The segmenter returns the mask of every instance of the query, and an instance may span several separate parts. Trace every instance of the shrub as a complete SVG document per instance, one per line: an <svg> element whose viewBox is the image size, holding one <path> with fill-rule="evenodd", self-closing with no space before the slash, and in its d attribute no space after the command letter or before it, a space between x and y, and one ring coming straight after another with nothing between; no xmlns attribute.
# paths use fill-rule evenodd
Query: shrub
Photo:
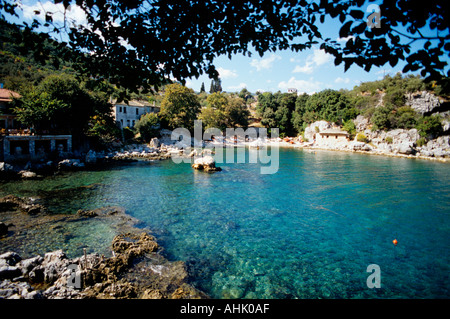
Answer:
<svg viewBox="0 0 450 319"><path fill-rule="evenodd" d="M394 119L391 119L391 127L395 127L399 128L408 129L414 128L416 124L418 116L416 112L409 106L404 106L399 108L398 108L397 112L395 115Z"/></svg>
<svg viewBox="0 0 450 319"><path fill-rule="evenodd" d="M141 117L136 123L135 128L138 133L140 133L142 139L146 141L148 141L152 138L158 136L159 132L158 130L159 126L159 119L157 114L153 113L148 113L141 116Z"/></svg>
<svg viewBox="0 0 450 319"><path fill-rule="evenodd" d="M421 147L425 145L427 143L426 138L422 137L416 141L416 145L419 147Z"/></svg>
<svg viewBox="0 0 450 319"><path fill-rule="evenodd" d="M135 135L135 133L132 129L128 127L124 127L123 130L123 134L125 141L127 141L133 139Z"/></svg>
<svg viewBox="0 0 450 319"><path fill-rule="evenodd" d="M371 118L371 121L373 125L374 123L373 129L378 130L376 129L381 129L388 130L390 127L390 121L389 117L392 111L392 107L388 106L384 106L382 107L378 107L374 112Z"/></svg>
<svg viewBox="0 0 450 319"><path fill-rule="evenodd" d="M431 116L425 116L419 119L417 123L416 127L419 132L420 136L425 137L429 136L430 135L434 137L440 136L438 135L443 132L443 129L441 123L441 119L439 115L433 115Z"/></svg>
<svg viewBox="0 0 450 319"><path fill-rule="evenodd" d="M349 120L345 122L343 126L343 130L347 132L350 136L350 137L352 140L356 132L356 127L353 121L351 120Z"/></svg>
<svg viewBox="0 0 450 319"><path fill-rule="evenodd" d="M385 142L389 144L392 144L393 142L393 138L389 136L385 138Z"/></svg>
<svg viewBox="0 0 450 319"><path fill-rule="evenodd" d="M357 141L367 143L368 141L367 137L362 133L360 133L362 132L358 133L356 137Z"/></svg>

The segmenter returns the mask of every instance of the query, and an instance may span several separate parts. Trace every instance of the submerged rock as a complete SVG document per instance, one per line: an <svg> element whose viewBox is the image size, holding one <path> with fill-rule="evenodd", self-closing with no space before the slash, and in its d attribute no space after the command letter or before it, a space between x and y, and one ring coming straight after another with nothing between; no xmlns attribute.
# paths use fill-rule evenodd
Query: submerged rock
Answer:
<svg viewBox="0 0 450 319"><path fill-rule="evenodd" d="M106 257L97 253L84 253L81 257L69 258L63 250L51 251L43 255L27 256L26 260L14 252L10 251L0 255L0 298L23 299L44 298L48 299L115 298L207 298L207 296L188 284L188 275L183 262L169 262L159 252L160 248L155 239L144 229L134 227L140 222L127 214L123 208L111 206L92 210L79 210L77 214L68 215L48 214L38 214L32 217L26 214L17 213L24 205L28 205L30 200L11 196L0 198L0 209L6 210L2 213L8 218L12 215L15 219L7 219L14 222L13 233L21 234L21 241L29 241L28 232L34 237L38 236L37 242L45 240L40 233L50 231L53 237L64 231L67 224L73 229L75 222L88 223L107 223L115 235L108 250L113 256ZM21 247L15 240L14 235L2 239L7 247Z"/></svg>
<svg viewBox="0 0 450 319"><path fill-rule="evenodd" d="M0 211L13 210L19 210L26 214L33 215L41 213L46 213L47 211L45 207L39 204L34 203L33 199L29 198L28 199L24 198L20 198L13 195L8 195L0 199Z"/></svg>

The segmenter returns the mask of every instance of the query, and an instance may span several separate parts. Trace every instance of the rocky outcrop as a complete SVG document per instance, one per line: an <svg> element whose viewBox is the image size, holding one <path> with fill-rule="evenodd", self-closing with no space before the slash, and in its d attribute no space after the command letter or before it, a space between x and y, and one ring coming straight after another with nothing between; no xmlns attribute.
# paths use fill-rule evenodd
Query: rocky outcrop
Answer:
<svg viewBox="0 0 450 319"><path fill-rule="evenodd" d="M86 167L85 166L85 164L79 159L65 159L59 162L58 163L58 169L61 170L74 170L82 168Z"/></svg>
<svg viewBox="0 0 450 319"><path fill-rule="evenodd" d="M450 136L441 136L436 139L428 141L429 142L425 145L420 147L417 147L417 151L419 155L439 158L446 157L450 157Z"/></svg>
<svg viewBox="0 0 450 319"><path fill-rule="evenodd" d="M207 296L187 283L187 273L182 262L169 262L154 252L159 248L154 238L146 233L136 234L127 233L115 237L112 244L113 257L106 258L97 254L91 254L72 259L68 258L62 250L47 253L43 256L37 256L23 260L17 253L10 252L0 255L0 298L19 299L36 299L40 298L57 299L78 299L91 298L104 299L141 298L148 299L206 298ZM151 259L146 257L151 254Z"/></svg>
<svg viewBox="0 0 450 319"><path fill-rule="evenodd" d="M80 210L75 214L69 216L65 215L45 214L31 216L14 212L8 218L14 215L14 232L22 234L29 231L36 235L37 227L46 227L48 233L63 228L63 224L81 221L92 223L99 220L103 220L113 227L118 226L118 233L112 240L110 250L113 256L107 257L98 253L85 254L75 258L68 258L64 250L56 250L40 255L31 256L24 258L15 252L9 251L0 255L0 298L17 299L37 299L41 298L56 299L64 298L69 299L94 298L102 299L119 298L208 298L205 294L188 284L188 275L183 262L169 262L160 253L160 248L155 238L144 229L134 227L139 221L126 214L124 210L117 207L107 207L94 210ZM28 204L28 200L10 196L0 199L0 212L4 215L11 210L20 210ZM16 235L10 234L2 238L6 242ZM21 219L29 219L28 223L21 222L16 215L22 215Z"/></svg>
<svg viewBox="0 0 450 319"><path fill-rule="evenodd" d="M450 147L449 143L450 135L442 136L427 142L427 144L420 146L418 144L421 137L417 129L398 129L387 131L372 131L368 120L359 115L354 121L357 133L363 133L366 138L366 142L358 141L356 136L354 140L348 140L348 142L341 144L337 147L327 147L327 145L313 143L312 148L321 148L348 151L365 152L375 154L394 156L396 155L410 157L418 157L428 159L436 159L445 160L450 157ZM308 136L306 132L311 135L314 132L322 132L323 129L331 125L331 123L325 124L320 121L310 125L305 131L305 137Z"/></svg>
<svg viewBox="0 0 450 319"><path fill-rule="evenodd" d="M202 170L206 172L212 172L221 171L221 167L216 167L214 158L211 156L204 156L195 159L193 165L192 163L192 168L199 170Z"/></svg>
<svg viewBox="0 0 450 319"><path fill-rule="evenodd" d="M443 101L433 94L426 91L421 91L423 92L410 93L406 95L406 100L405 104L408 105L417 112L423 115L423 114L432 113L435 109L440 107Z"/></svg>
<svg viewBox="0 0 450 319"><path fill-rule="evenodd" d="M305 129L304 136L309 142L312 142L315 138L316 134L327 129L329 129L332 127L331 123L321 120L323 121L317 121L311 124Z"/></svg>
<svg viewBox="0 0 450 319"><path fill-rule="evenodd" d="M20 198L11 194L0 199L0 211L7 210L18 210L29 215L43 214L47 212L47 208L43 206L34 202L34 200L30 198Z"/></svg>

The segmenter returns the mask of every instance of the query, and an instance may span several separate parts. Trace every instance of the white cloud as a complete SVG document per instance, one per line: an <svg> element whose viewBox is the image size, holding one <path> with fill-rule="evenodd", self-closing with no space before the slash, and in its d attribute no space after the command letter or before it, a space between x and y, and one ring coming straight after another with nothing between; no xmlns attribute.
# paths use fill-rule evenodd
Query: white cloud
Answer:
<svg viewBox="0 0 450 319"><path fill-rule="evenodd" d="M283 81L278 84L278 88L282 90L286 90L289 88L295 88L297 89L299 93L306 93L311 94L321 90L323 84L318 81L314 81L312 77L308 80L298 80L294 77L292 77L287 81Z"/></svg>
<svg viewBox="0 0 450 319"><path fill-rule="evenodd" d="M245 83L240 83L239 85L235 86L228 86L227 88L230 90L242 90L242 89L247 87L247 84Z"/></svg>
<svg viewBox="0 0 450 319"><path fill-rule="evenodd" d="M315 67L323 65L331 61L332 57L331 55L320 49L314 49L312 54L311 54L307 56L305 64L303 66L299 65L295 66L294 71L293 69L292 73L304 73L309 74L313 73ZM291 59L291 62L296 60L295 59Z"/></svg>
<svg viewBox="0 0 450 319"><path fill-rule="evenodd" d="M342 37L344 38L339 37L338 36L337 41L342 43L345 42L346 42L351 39L355 39L355 37L353 36L348 36L346 37Z"/></svg>
<svg viewBox="0 0 450 319"><path fill-rule="evenodd" d="M278 60L281 60L281 57L277 55L273 54L272 53L269 57L261 59L252 59L252 61L250 63L251 66L255 67L257 71L262 71L260 70L268 69L272 68L274 62Z"/></svg>
<svg viewBox="0 0 450 319"><path fill-rule="evenodd" d="M311 59L314 64L318 66L325 64L331 61L332 57L331 55L327 53L323 50L319 49L314 49L314 51Z"/></svg>
<svg viewBox="0 0 450 319"><path fill-rule="evenodd" d="M314 69L311 63L307 63L303 66L297 65L292 72L293 73L303 73L310 74L312 73Z"/></svg>
<svg viewBox="0 0 450 319"><path fill-rule="evenodd" d="M238 75L236 71L235 70L231 70L220 67L218 67L217 70L218 71L221 78L224 79L229 79L238 77Z"/></svg>
<svg viewBox="0 0 450 319"><path fill-rule="evenodd" d="M334 82L337 83L346 83L346 84L350 82L350 79L349 78L345 78L340 77L336 78Z"/></svg>
<svg viewBox="0 0 450 319"><path fill-rule="evenodd" d="M80 7L76 5L71 5L66 11L62 3L55 4L51 1L47 1L42 3L40 2L30 5L24 4L22 5L24 18L30 20L37 18L45 20L46 13L51 13L52 18L54 23L63 23L65 19L71 23L77 25L82 25L87 23L86 16L84 12ZM37 11L40 13L36 15Z"/></svg>

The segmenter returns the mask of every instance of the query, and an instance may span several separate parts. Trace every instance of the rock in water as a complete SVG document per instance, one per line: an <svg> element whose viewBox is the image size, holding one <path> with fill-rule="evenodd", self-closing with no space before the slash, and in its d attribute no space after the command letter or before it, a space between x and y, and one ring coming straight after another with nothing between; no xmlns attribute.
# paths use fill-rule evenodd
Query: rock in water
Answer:
<svg viewBox="0 0 450 319"><path fill-rule="evenodd" d="M213 157L211 156L206 156L195 159L194 163L191 167L198 170L203 170L207 172L221 171L221 168L215 166L215 161Z"/></svg>

